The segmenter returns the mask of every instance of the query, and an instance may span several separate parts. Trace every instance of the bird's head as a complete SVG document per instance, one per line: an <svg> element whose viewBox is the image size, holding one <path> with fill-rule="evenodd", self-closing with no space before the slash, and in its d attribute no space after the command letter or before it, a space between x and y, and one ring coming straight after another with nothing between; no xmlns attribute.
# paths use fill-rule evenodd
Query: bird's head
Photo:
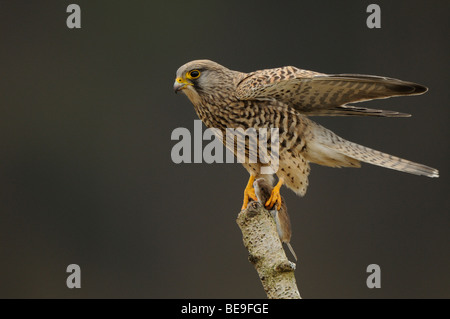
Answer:
<svg viewBox="0 0 450 319"><path fill-rule="evenodd" d="M225 87L229 87L232 83L232 71L217 63L209 60L194 60L183 65L177 70L174 88L175 93L182 92L187 95L191 102L195 104L204 95L211 95L217 93L217 90L220 90Z"/></svg>

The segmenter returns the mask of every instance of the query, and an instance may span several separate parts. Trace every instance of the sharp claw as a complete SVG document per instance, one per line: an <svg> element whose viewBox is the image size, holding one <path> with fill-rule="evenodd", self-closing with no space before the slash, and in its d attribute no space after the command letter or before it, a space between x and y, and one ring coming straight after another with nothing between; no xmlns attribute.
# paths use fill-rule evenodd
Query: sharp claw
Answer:
<svg viewBox="0 0 450 319"><path fill-rule="evenodd" d="M281 195L279 195L277 199L277 210L280 210L281 208Z"/></svg>
<svg viewBox="0 0 450 319"><path fill-rule="evenodd" d="M249 198L250 198L256 201L257 199L254 188L253 187L253 182L255 178L255 176L251 175L248 182L246 187L244 191L244 199L242 207L242 210L246 209L249 202Z"/></svg>
<svg viewBox="0 0 450 319"><path fill-rule="evenodd" d="M252 189L246 189L244 192L244 200L243 205L241 210L246 209L249 202L249 199L251 199L255 201L257 201L257 199L254 188L250 188Z"/></svg>
<svg viewBox="0 0 450 319"><path fill-rule="evenodd" d="M254 188L251 188L248 192L247 194L249 198L250 198L255 201L257 201L258 200L256 196Z"/></svg>

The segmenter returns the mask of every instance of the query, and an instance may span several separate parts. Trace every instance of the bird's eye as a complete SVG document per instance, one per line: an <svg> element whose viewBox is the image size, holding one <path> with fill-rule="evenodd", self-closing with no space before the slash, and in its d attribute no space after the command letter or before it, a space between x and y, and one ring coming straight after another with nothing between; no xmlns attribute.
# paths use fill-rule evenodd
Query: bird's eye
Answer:
<svg viewBox="0 0 450 319"><path fill-rule="evenodd" d="M187 75L189 79L196 79L200 77L200 71L198 70L193 70L189 72L188 73Z"/></svg>

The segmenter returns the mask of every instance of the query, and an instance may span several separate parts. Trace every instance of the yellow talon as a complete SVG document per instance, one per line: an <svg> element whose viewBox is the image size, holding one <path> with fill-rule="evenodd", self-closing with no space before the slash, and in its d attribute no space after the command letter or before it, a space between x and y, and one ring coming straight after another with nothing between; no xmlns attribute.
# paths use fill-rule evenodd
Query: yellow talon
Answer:
<svg viewBox="0 0 450 319"><path fill-rule="evenodd" d="M280 179L276 186L273 189L270 197L265 204L265 207L269 209L273 207L276 202L277 205L277 210L280 210L281 208L281 200L280 189L284 182L284 180L282 179Z"/></svg>
<svg viewBox="0 0 450 319"><path fill-rule="evenodd" d="M254 199L252 200L257 201L257 197L256 197L254 188L253 187L253 183L255 179L255 175L251 175L249 179L248 183L244 191L244 199L243 204L241 209L243 210L246 209L249 202L249 198Z"/></svg>

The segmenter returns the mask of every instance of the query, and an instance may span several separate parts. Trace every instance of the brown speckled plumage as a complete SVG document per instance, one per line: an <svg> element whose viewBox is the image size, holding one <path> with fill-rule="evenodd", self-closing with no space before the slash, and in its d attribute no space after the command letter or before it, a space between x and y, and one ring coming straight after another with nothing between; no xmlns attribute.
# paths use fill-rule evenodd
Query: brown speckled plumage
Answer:
<svg viewBox="0 0 450 319"><path fill-rule="evenodd" d="M307 117L320 115L337 116L357 115L362 116L403 117L409 115L396 112L370 109L348 105L347 103L405 95L417 95L428 91L424 86L395 79L375 76L345 74L331 75L303 70L291 66L245 73L230 70L214 62L207 60L198 60L187 63L177 70L177 79L183 79L183 83L175 83L176 91L182 90L193 104L196 112L206 126L220 129L225 134L225 128L279 128L280 166L276 174L279 178L283 178L286 185L300 195L304 195L307 189L310 169L309 162L332 167L360 167L360 161L384 167L419 175L438 177L438 170L370 149L345 140L327 129L315 123ZM261 164L244 163L244 167L253 175L259 176ZM200 76L196 79L186 79L186 74L193 70L200 70Z"/></svg>

